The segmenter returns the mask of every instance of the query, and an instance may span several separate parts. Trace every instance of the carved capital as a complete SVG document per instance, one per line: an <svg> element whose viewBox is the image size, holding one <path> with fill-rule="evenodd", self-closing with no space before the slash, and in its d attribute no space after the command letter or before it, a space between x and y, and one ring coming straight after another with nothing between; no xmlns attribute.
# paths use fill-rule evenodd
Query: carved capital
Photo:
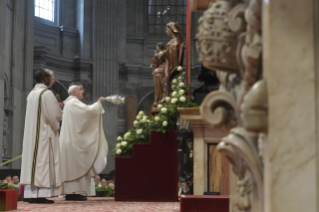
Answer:
<svg viewBox="0 0 319 212"><path fill-rule="evenodd" d="M236 103L234 96L227 92L221 91L214 91L216 92L212 92L206 96L202 103L200 107L200 113L203 120L208 123L215 127L227 128L231 128L237 125L237 124L239 120L239 111L237 110Z"/></svg>

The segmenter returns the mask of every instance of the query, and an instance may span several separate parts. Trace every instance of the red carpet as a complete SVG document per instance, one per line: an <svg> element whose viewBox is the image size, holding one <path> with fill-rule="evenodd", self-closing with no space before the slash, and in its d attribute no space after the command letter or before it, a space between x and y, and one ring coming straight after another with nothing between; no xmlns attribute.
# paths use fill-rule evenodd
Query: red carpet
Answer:
<svg viewBox="0 0 319 212"><path fill-rule="evenodd" d="M46 212L70 212L68 211L77 212L113 212L179 212L179 202L118 202L114 201L114 198L88 198L88 201L65 201L64 198L50 198L56 202L53 204L31 204L23 202L18 202L18 211Z"/></svg>
<svg viewBox="0 0 319 212"><path fill-rule="evenodd" d="M116 184L115 189L115 201L141 201L145 202L149 201L158 202L163 202L178 201L178 172L177 149L177 132L175 131L166 132L165 134L152 131L151 134L151 142L148 144L133 144L133 157L120 157L115 159L115 180Z"/></svg>
<svg viewBox="0 0 319 212"><path fill-rule="evenodd" d="M183 195L181 196L180 205L180 212L229 212L229 196L227 195Z"/></svg>

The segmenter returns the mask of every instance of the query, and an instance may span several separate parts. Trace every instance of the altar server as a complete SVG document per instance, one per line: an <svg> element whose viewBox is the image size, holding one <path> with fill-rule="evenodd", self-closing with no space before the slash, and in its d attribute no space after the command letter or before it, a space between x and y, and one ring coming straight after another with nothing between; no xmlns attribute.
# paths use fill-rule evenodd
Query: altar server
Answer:
<svg viewBox="0 0 319 212"><path fill-rule="evenodd" d="M66 195L66 200L84 201L88 199L80 194L94 197L95 193L95 188L94 177L98 174L105 168L108 150L108 145L104 133L102 119L102 115L104 112L102 105L104 98L102 97L95 103L91 105L87 105L82 102L84 90L82 85L79 83L72 83L68 90L69 96L64 102L64 106L61 131L60 142L62 166L62 181L63 179L62 193Z"/></svg>
<svg viewBox="0 0 319 212"><path fill-rule="evenodd" d="M27 102L24 133L20 184L25 185L24 194L24 198L30 198L28 203L54 203L54 201L45 199L45 197L60 195L59 188L62 184L60 173L60 152L58 131L60 126L60 121L62 116L62 112L54 94L46 87L50 85L51 80L51 76L47 71L40 69L36 71L34 76L37 83L34 88L27 97Z"/></svg>

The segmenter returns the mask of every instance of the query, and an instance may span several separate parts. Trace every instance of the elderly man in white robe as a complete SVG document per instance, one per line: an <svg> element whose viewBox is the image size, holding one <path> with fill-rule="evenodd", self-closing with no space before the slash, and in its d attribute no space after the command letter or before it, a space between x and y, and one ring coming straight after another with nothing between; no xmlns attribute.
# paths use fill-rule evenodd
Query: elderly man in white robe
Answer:
<svg viewBox="0 0 319 212"><path fill-rule="evenodd" d="M91 105L87 105L82 102L84 90L82 85L79 83L74 83L68 89L69 97L64 102L64 106L60 139L61 159L63 161L62 168L62 181L63 179L62 194L66 194L66 200L73 201L84 201L88 199L82 195L91 196L95 196L95 188L94 177L101 172L105 168L108 151L108 145L104 133L102 121L102 115L104 112L102 105L104 98L100 97L98 101Z"/></svg>
<svg viewBox="0 0 319 212"><path fill-rule="evenodd" d="M59 187L62 185L60 167L60 152L58 131L60 126L60 121L62 116L62 112L54 94L46 87L50 85L51 80L51 76L47 71L40 69L35 72L35 78L37 83L34 88L27 97L27 103L23 144L20 184L25 185L24 194L24 198L30 198L28 203L54 203L54 200L47 200L46 197L52 197L60 194Z"/></svg>

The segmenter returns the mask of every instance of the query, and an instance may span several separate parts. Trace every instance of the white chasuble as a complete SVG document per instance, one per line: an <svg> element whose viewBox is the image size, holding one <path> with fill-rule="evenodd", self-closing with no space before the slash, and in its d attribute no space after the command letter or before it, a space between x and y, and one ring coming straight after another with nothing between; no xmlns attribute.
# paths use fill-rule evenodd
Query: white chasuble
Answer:
<svg viewBox="0 0 319 212"><path fill-rule="evenodd" d="M52 91L47 90L46 86L42 84L37 84L27 97L27 103L23 144L20 185L25 185L26 194L25 198L49 197L47 193L57 195L57 190L62 184L60 166L60 156L59 137L58 132L62 115L62 112ZM33 195L29 196L29 191L33 190Z"/></svg>
<svg viewBox="0 0 319 212"><path fill-rule="evenodd" d="M95 185L93 179L93 177L103 171L107 163L108 145L104 133L102 119L102 115L104 112L103 108L99 101L91 105L87 105L80 101L77 97L69 96L69 98L64 101L65 104L63 114L60 140L61 156L61 160L64 162L61 164L62 170L62 179L63 183L62 190L62 194L85 194L89 196L95 195Z"/></svg>

